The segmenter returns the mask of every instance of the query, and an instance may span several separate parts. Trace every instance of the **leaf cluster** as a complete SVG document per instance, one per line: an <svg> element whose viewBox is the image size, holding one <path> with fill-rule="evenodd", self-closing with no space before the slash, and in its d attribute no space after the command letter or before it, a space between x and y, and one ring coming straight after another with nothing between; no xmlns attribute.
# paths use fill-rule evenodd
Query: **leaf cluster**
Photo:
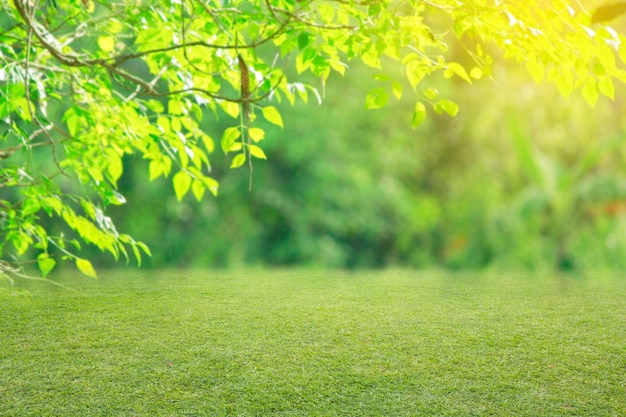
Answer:
<svg viewBox="0 0 626 417"><path fill-rule="evenodd" d="M385 71L385 62L394 61L400 64L415 100L412 124L415 128L425 119L429 106L435 113L457 115L458 105L432 88L422 88L421 81L436 74L470 83L490 74L489 46L496 45L506 56L527 67L533 79L554 81L565 96L578 89L592 106L601 94L614 97L614 80L626 80L617 58L626 59L623 36L608 26L591 27L592 23L620 13L600 9L594 18L563 0L533 2L509 1L406 0L373 2L366 0L208 0L156 1L72 0L61 2L35 0L2 0L0 15L0 161L0 188L9 191L1 197L0 273L21 273L26 258L37 259L43 276L54 268L57 257L72 259L80 270L93 277L92 267L76 254L82 241L118 257L132 250L138 259L146 246L117 231L105 212L107 206L125 203L117 189L124 171L124 159L136 154L147 161L151 181L162 176L171 181L176 197L181 200L190 192L200 201L207 190L217 196L218 182L211 172L211 156L215 149L215 139L206 133L206 126L219 118L232 119L232 125L223 131L220 143L223 153L234 155L230 167L252 166L252 158L267 159L260 142L266 138L263 121L283 127L277 103L307 102L311 94L321 101L326 80L333 73L344 74L354 58L382 71L377 81L383 83L366 95L365 108L374 109L384 106L391 95L397 99L406 94L400 82ZM448 60L446 53L452 41L461 45L470 64ZM64 223L71 237L45 229L43 219L47 215ZM320 80L322 91L307 81L306 72ZM77 195L68 192L69 183L84 191Z"/></svg>

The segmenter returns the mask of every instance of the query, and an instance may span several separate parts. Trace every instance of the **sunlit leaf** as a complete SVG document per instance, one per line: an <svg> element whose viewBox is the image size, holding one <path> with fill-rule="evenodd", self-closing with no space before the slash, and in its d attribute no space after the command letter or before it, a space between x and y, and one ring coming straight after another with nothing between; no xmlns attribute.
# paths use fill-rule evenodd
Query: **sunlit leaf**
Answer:
<svg viewBox="0 0 626 417"><path fill-rule="evenodd" d="M227 153L231 151L235 142L241 135L239 128L233 127L228 127L224 132L222 136L221 145L224 152Z"/></svg>
<svg viewBox="0 0 626 417"><path fill-rule="evenodd" d="M447 73L450 77L452 73L458 76L470 84L472 84L472 81L470 77L465 69L461 64L453 62L449 63L448 62L448 66Z"/></svg>
<svg viewBox="0 0 626 417"><path fill-rule="evenodd" d="M443 99L434 104L434 109L438 114L442 114L444 112L453 117L457 115L459 110L458 104L449 100Z"/></svg>
<svg viewBox="0 0 626 417"><path fill-rule="evenodd" d="M399 100L401 99L403 91L402 85L400 82L394 81L392 84L392 91L396 99Z"/></svg>
<svg viewBox="0 0 626 417"><path fill-rule="evenodd" d="M415 128L419 126L424 120L426 116L426 109L425 105L421 102L417 102L413 113L412 121L411 123L413 128Z"/></svg>
<svg viewBox="0 0 626 417"><path fill-rule="evenodd" d="M387 103L389 99L388 93L386 92L384 88L377 88L370 91L366 97L365 102L365 109L376 109L384 107Z"/></svg>
<svg viewBox="0 0 626 417"><path fill-rule="evenodd" d="M267 159L267 158L263 150L263 149L258 146L254 145L251 145L249 146L250 154L253 156L260 159Z"/></svg>
<svg viewBox="0 0 626 417"><path fill-rule="evenodd" d="M56 265L56 261L47 254L45 253L39 255L37 259L38 265L43 277L47 277L52 270L53 270Z"/></svg>
<svg viewBox="0 0 626 417"><path fill-rule="evenodd" d="M423 93L424 96L430 100L433 100L438 97L439 93L439 91L435 88L427 88Z"/></svg>
<svg viewBox="0 0 626 417"><path fill-rule="evenodd" d="M197 201L201 201L203 197L206 188L205 188L204 184L201 180L195 179L192 184L192 191Z"/></svg>
<svg viewBox="0 0 626 417"><path fill-rule="evenodd" d="M97 274L90 261L85 259L79 258L77 258L75 262L76 266L79 270L81 272L85 275L92 278L96 279L97 278Z"/></svg>
<svg viewBox="0 0 626 417"><path fill-rule="evenodd" d="M265 135L265 133L263 129L257 128L251 128L247 131L250 137L254 142L258 142L264 139Z"/></svg>
<svg viewBox="0 0 626 417"><path fill-rule="evenodd" d="M213 152L214 148L214 143L212 139L209 135L203 134L202 136L202 140L207 151L209 153Z"/></svg>
<svg viewBox="0 0 626 417"><path fill-rule="evenodd" d="M160 161L156 160L154 160L150 162L149 167L149 177L150 181L152 181L160 176L163 172L163 165Z"/></svg>
<svg viewBox="0 0 626 417"><path fill-rule="evenodd" d="M178 201L181 201L183 197L187 194L191 185L192 179L188 173L184 171L180 171L174 175L173 180L173 184L175 193Z"/></svg>
<svg viewBox="0 0 626 417"><path fill-rule="evenodd" d="M412 61L407 64L406 68L407 76L412 87L414 88L421 82L423 78L427 76L428 72L428 69L420 64L420 63L416 61Z"/></svg>
<svg viewBox="0 0 626 417"><path fill-rule="evenodd" d="M310 42L310 38L308 33L304 32L303 32L299 35L298 40L298 48L301 50L305 49L309 44Z"/></svg>
<svg viewBox="0 0 626 417"><path fill-rule="evenodd" d="M230 166L231 169L233 169L241 167L246 161L246 155L242 153L238 154L234 157Z"/></svg>
<svg viewBox="0 0 626 417"><path fill-rule="evenodd" d="M483 76L483 71L482 69L478 67L475 67L471 69L470 73L470 77L477 80L482 78Z"/></svg>
<svg viewBox="0 0 626 417"><path fill-rule="evenodd" d="M111 179L114 183L122 176L123 170L122 160L118 153L111 149L107 153L107 170L109 175Z"/></svg>
<svg viewBox="0 0 626 417"><path fill-rule="evenodd" d="M22 207L22 215L25 216L29 216L36 213L41 207L41 206L38 199L37 198L29 197L24 200Z"/></svg>
<svg viewBox="0 0 626 417"><path fill-rule="evenodd" d="M599 97L599 90L597 80L594 78L588 78L582 88L581 92L583 97L588 102L590 106L594 107Z"/></svg>
<svg viewBox="0 0 626 417"><path fill-rule="evenodd" d="M265 119L269 122L282 128L283 127L283 123L282 118L279 112L275 107L271 106L267 106L262 108L262 112Z"/></svg>
<svg viewBox="0 0 626 417"><path fill-rule="evenodd" d="M598 86L600 93L613 100L615 99L615 89L613 81L610 77L605 76L600 78L598 82Z"/></svg>
<svg viewBox="0 0 626 417"><path fill-rule="evenodd" d="M99 47L105 52L111 52L114 50L115 46L115 38L111 36L105 36L107 35L98 37L97 42Z"/></svg>

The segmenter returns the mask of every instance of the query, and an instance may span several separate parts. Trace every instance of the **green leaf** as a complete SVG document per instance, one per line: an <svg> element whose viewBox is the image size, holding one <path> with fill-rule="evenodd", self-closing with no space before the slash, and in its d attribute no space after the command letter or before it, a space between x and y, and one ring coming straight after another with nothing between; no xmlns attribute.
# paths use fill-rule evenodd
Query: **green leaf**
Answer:
<svg viewBox="0 0 626 417"><path fill-rule="evenodd" d="M309 44L310 43L310 39L308 33L304 32L303 32L299 35L298 40L298 48L301 50L305 49Z"/></svg>
<svg viewBox="0 0 626 417"><path fill-rule="evenodd" d="M417 102L414 111L412 119L412 127L415 128L419 126L422 123L426 116L426 109L425 105L421 102Z"/></svg>
<svg viewBox="0 0 626 417"><path fill-rule="evenodd" d="M599 97L599 92L597 80L594 78L588 78L582 88L582 95L586 101L590 104L591 107L594 107Z"/></svg>
<svg viewBox="0 0 626 417"><path fill-rule="evenodd" d="M27 197L24 201L21 212L24 217L34 214L41 208L41 206L38 200L38 198L32 197Z"/></svg>
<svg viewBox="0 0 626 417"><path fill-rule="evenodd" d="M439 93L439 91L435 88L427 88L423 93L424 96L430 100L433 100L438 97Z"/></svg>
<svg viewBox="0 0 626 417"><path fill-rule="evenodd" d="M234 102L228 101L224 101L220 103L220 105L224 111L226 113L233 118L235 118L239 117L240 112L240 108L239 104Z"/></svg>
<svg viewBox="0 0 626 417"><path fill-rule="evenodd" d="M267 158L263 150L258 146L255 145L251 145L249 146L250 154L253 156L260 159L267 159Z"/></svg>
<svg viewBox="0 0 626 417"><path fill-rule="evenodd" d="M157 119L157 125L160 126L164 134L168 135L171 131L171 126L170 119L167 117L163 116L159 116Z"/></svg>
<svg viewBox="0 0 626 417"><path fill-rule="evenodd" d="M429 72L428 68L424 67L417 61L409 61L406 66L406 72L411 86L414 88L421 82L423 78L427 76Z"/></svg>
<svg viewBox="0 0 626 417"><path fill-rule="evenodd" d="M470 73L470 77L477 80L481 79L483 76L483 71L482 69L478 67L475 67L471 69Z"/></svg>
<svg viewBox="0 0 626 417"><path fill-rule="evenodd" d="M308 47L301 51L296 58L296 70L298 74L302 73L310 66L314 59L317 55L317 51L313 47Z"/></svg>
<svg viewBox="0 0 626 417"><path fill-rule="evenodd" d="M458 104L449 100L441 100L434 105L434 109L438 114L442 114L444 112L453 117L457 115L459 110Z"/></svg>
<svg viewBox="0 0 626 417"><path fill-rule="evenodd" d="M361 59L363 63L370 67L378 69L382 68L380 60L380 56L377 51L375 47L371 47L367 52L361 55Z"/></svg>
<svg viewBox="0 0 626 417"><path fill-rule="evenodd" d="M123 167L122 160L119 154L113 149L109 149L107 152L107 170L111 179L115 184L121 176L123 172Z"/></svg>
<svg viewBox="0 0 626 417"><path fill-rule="evenodd" d="M175 193L178 201L181 201L188 191L191 185L192 179L188 173L184 171L179 171L173 178L173 184Z"/></svg>
<svg viewBox="0 0 626 417"><path fill-rule="evenodd" d="M558 89L561 94L565 97L569 97L572 92L574 88L574 82L572 73L571 69L567 68L559 71L559 75L556 77L555 82Z"/></svg>
<svg viewBox="0 0 626 417"><path fill-rule="evenodd" d="M51 209L59 216L63 208L63 203L59 197L59 196L55 195L44 198L41 201L44 208ZM52 213L48 212L49 216Z"/></svg>
<svg viewBox="0 0 626 417"><path fill-rule="evenodd" d="M600 78L599 81L598 85L600 93L613 100L615 99L615 90L612 78L610 77L605 77L607 76Z"/></svg>
<svg viewBox="0 0 626 417"><path fill-rule="evenodd" d="M394 81L392 84L392 91L396 99L399 100L401 99L403 91L402 85L400 82Z"/></svg>
<svg viewBox="0 0 626 417"><path fill-rule="evenodd" d="M527 69L533 79L537 84L541 83L544 77L544 66L539 62L535 59L530 59L526 64Z"/></svg>
<svg viewBox="0 0 626 417"><path fill-rule="evenodd" d="M384 88L377 88L370 91L366 97L365 104L365 109L367 110L372 109L376 109L384 107L387 103L389 99L388 93L386 92Z"/></svg>
<svg viewBox="0 0 626 417"><path fill-rule="evenodd" d="M213 152L214 148L214 144L213 140L209 135L203 134L202 134L201 138L208 153L209 153Z"/></svg>
<svg viewBox="0 0 626 417"><path fill-rule="evenodd" d="M205 185L214 196L217 196L218 194L219 183L214 179L206 176L201 178Z"/></svg>
<svg viewBox="0 0 626 417"><path fill-rule="evenodd" d="M318 6L318 11L322 20L327 23L330 23L333 19L335 12L335 10L333 6L328 4L323 3Z"/></svg>
<svg viewBox="0 0 626 417"><path fill-rule="evenodd" d="M124 29L124 27L121 22L118 21L118 20L112 19L107 22L106 29L106 31L110 33L116 33L116 34L120 32Z"/></svg>
<svg viewBox="0 0 626 417"><path fill-rule="evenodd" d="M224 132L222 136L221 143L222 148L225 153L231 152L233 145L236 141L241 135L241 133L237 127L228 127Z"/></svg>
<svg viewBox="0 0 626 417"><path fill-rule="evenodd" d="M152 160L149 165L149 180L152 181L160 176L163 172L163 165L160 161L156 160Z"/></svg>
<svg viewBox="0 0 626 417"><path fill-rule="evenodd" d="M32 243L32 239L25 233L22 232L18 233L9 233L10 238L9 239L12 243L16 250L18 255L23 255L27 251L29 247Z"/></svg>
<svg viewBox="0 0 626 417"><path fill-rule="evenodd" d="M47 254L43 253L38 256L37 260L39 268L44 278L45 277L46 277L54 268L56 264L56 261Z"/></svg>
<svg viewBox="0 0 626 417"><path fill-rule="evenodd" d="M449 78L452 74L454 74L458 76L470 84L472 84L472 81L470 77L465 69L461 64L453 62L449 63L448 64L448 68L447 68L445 76Z"/></svg>
<svg viewBox="0 0 626 417"><path fill-rule="evenodd" d="M271 106L267 106L262 108L262 112L265 119L269 122L282 128L283 128L283 123L282 118L279 112L275 107Z"/></svg>
<svg viewBox="0 0 626 417"><path fill-rule="evenodd" d="M141 242L136 242L137 246L139 246L148 256L152 256L151 252L148 246Z"/></svg>
<svg viewBox="0 0 626 417"><path fill-rule="evenodd" d="M241 167L245 162L246 160L246 156L244 153L240 153L235 156L232 161L230 168L233 169Z"/></svg>
<svg viewBox="0 0 626 417"><path fill-rule="evenodd" d="M240 151L243 147L243 143L241 142L236 142L232 144L229 150L229 152L235 152Z"/></svg>
<svg viewBox="0 0 626 417"><path fill-rule="evenodd" d="M65 121L69 132L71 136L75 136L78 132L82 122L82 118L75 113L72 108L66 112L66 116Z"/></svg>
<svg viewBox="0 0 626 417"><path fill-rule="evenodd" d="M186 115L187 111L184 104L180 99L181 98L175 97L177 98L171 98L168 102L168 110L171 115Z"/></svg>
<svg viewBox="0 0 626 417"><path fill-rule="evenodd" d="M81 272L87 276L92 278L97 279L97 274L90 261L81 258L77 258L75 262L77 267Z"/></svg>
<svg viewBox="0 0 626 417"><path fill-rule="evenodd" d="M263 129L257 128L250 128L248 131L249 137L255 142L259 142L264 139L265 135L265 133Z"/></svg>
<svg viewBox="0 0 626 417"><path fill-rule="evenodd" d="M201 180L195 179L192 184L192 191L194 195L199 202L202 200L204 193L206 189L203 182Z"/></svg>
<svg viewBox="0 0 626 417"><path fill-rule="evenodd" d="M98 46L105 52L111 52L114 50L115 46L115 38L111 36L99 36L97 40Z"/></svg>
<svg viewBox="0 0 626 417"><path fill-rule="evenodd" d="M342 75L345 75L345 72L348 67L346 64L338 60L329 60L328 62L331 68Z"/></svg>

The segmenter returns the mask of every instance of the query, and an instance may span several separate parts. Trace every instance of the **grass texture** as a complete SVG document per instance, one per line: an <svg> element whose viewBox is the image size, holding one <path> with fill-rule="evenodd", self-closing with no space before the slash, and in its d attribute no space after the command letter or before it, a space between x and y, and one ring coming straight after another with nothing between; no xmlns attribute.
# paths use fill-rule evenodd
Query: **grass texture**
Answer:
<svg viewBox="0 0 626 417"><path fill-rule="evenodd" d="M282 271L209 272L181 271L107 273L97 281L75 277L61 279L73 291L40 283L19 282L13 289L0 289L0 416L153 416L626 416L626 276L563 276L516 274L507 275L404 271L348 272Z"/></svg>

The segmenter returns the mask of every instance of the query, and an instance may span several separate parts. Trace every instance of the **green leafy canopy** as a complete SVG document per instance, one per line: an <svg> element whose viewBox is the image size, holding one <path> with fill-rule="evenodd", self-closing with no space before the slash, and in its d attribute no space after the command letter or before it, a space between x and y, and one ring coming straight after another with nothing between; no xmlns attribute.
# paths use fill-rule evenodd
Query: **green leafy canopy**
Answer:
<svg viewBox="0 0 626 417"><path fill-rule="evenodd" d="M219 182L211 176L210 158L215 150L214 139L200 127L219 118L233 119L221 138L221 150L233 156L231 167L236 168L267 157L261 147L267 123L283 127L279 104L308 100L309 92L321 97L304 73L311 73L324 84L332 72L344 74L355 59L382 72L364 102L367 109L383 107L393 95L397 100L412 93L415 103L412 125L417 128L430 110L455 116L460 108L433 88L422 88L422 81L438 73L470 84L489 74L492 60L487 51L497 46L504 56L526 67L533 79L553 81L565 97L577 89L592 106L601 94L613 98L615 80L626 81L617 59L626 60L624 37L608 26L592 24L592 16L579 1L429 0L372 1L368 0L181 0L173 1L1 0L0 28L0 273L6 277L23 274L25 262L34 258L43 276L47 276L61 259L71 260L85 275L96 277L90 262L77 256L83 242L128 260L130 250L139 261L149 248L118 231L106 213L107 206L126 202L116 187L124 172L123 158L135 154L147 160L150 179L168 178L179 201L190 192L200 201L207 190L216 196ZM390 61L399 65L412 91L406 92L399 81L383 70ZM466 57L462 63L449 60L446 52L453 41L462 47ZM593 18L597 22L618 16L621 10L605 9ZM66 225L62 232L51 226L53 220Z"/></svg>

